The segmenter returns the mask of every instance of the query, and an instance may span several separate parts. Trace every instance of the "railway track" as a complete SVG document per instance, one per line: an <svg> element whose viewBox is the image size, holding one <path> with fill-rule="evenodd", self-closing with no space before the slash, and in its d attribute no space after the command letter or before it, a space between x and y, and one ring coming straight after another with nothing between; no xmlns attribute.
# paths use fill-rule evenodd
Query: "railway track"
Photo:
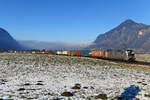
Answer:
<svg viewBox="0 0 150 100"><path fill-rule="evenodd" d="M150 68L150 62L139 61L135 60L134 62L124 61L118 60L110 59L110 61L118 63L122 63L129 64L140 65L149 66Z"/></svg>
<svg viewBox="0 0 150 100"><path fill-rule="evenodd" d="M134 61L136 62L132 62L130 63L141 65L145 65L150 66L150 62L138 61Z"/></svg>
<svg viewBox="0 0 150 100"><path fill-rule="evenodd" d="M138 61L136 60L132 62L123 60L111 59L107 59L96 57L94 57L90 56L92 57L86 56L71 56L74 57L86 57L96 59L102 59L107 61L111 61L117 63L131 64L140 65L150 66L150 62ZM68 56L66 55L60 55L63 56Z"/></svg>
<svg viewBox="0 0 150 100"><path fill-rule="evenodd" d="M111 59L107 59L96 57L94 57L90 56L92 57L86 56L71 56L74 57L86 57L96 59L100 59L108 61L111 61L117 63L131 64L132 66L132 64L139 65L150 66L150 62L138 61L136 60L132 62L123 60ZM68 56L66 55L60 55L63 56Z"/></svg>
<svg viewBox="0 0 150 100"><path fill-rule="evenodd" d="M140 65L149 66L150 68L150 62L138 61L136 60L132 62L123 60L111 59L107 59L95 57L89 57L92 58L101 59L114 62L117 63L131 64Z"/></svg>

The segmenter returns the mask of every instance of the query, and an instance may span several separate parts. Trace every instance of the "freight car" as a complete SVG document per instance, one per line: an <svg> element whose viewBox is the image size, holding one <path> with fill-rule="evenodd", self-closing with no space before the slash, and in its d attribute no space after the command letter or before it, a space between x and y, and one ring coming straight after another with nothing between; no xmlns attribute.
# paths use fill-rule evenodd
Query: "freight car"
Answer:
<svg viewBox="0 0 150 100"><path fill-rule="evenodd" d="M80 56L93 57L107 59L123 60L126 61L134 61L135 59L135 55L133 51L131 50L104 50L106 51L101 50L95 51L97 50L82 50L80 51L63 51L65 52L61 51L63 52L57 51L56 53L57 55L61 55L64 54L62 55L75 56Z"/></svg>

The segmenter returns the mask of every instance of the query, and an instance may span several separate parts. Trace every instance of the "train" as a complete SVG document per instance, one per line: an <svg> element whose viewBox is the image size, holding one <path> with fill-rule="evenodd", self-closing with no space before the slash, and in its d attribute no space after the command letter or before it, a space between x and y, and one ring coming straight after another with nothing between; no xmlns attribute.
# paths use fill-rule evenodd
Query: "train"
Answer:
<svg viewBox="0 0 150 100"><path fill-rule="evenodd" d="M100 58L104 59L115 60L130 61L131 62L135 61L136 57L135 59L135 54L133 50L73 50L71 51L56 51L56 54L59 55L75 56L79 56L92 57Z"/></svg>
<svg viewBox="0 0 150 100"><path fill-rule="evenodd" d="M71 56L77 56L92 57L105 59L112 60L117 60L128 61L132 62L135 61L136 57L135 59L135 54L133 50L115 50L109 49L111 50L73 50L65 51L59 50L61 51L54 50L56 51L52 50L47 50L49 51L44 50L40 51L42 50L33 50L17 51L8 51L11 53L22 53L29 54L27 53L38 54L51 54Z"/></svg>

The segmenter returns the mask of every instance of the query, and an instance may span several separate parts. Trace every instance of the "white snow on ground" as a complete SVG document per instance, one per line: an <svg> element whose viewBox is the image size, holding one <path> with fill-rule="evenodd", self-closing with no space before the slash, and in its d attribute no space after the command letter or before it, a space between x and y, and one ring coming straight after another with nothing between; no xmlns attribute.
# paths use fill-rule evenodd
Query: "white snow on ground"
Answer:
<svg viewBox="0 0 150 100"><path fill-rule="evenodd" d="M0 96L1 98L5 97L16 100L30 100L28 99L37 100L51 100L58 97L63 99L68 100L68 98L61 96L61 93L67 91L71 92L76 91L75 95L69 98L69 99L74 100L94 100L97 95L102 93L107 94L108 100L116 100L115 98L119 96L123 92L125 88L129 87L130 85L134 85L139 86L141 90L137 97L141 100L150 100L150 98L144 94L150 95L150 70L146 70L134 69L109 63L109 61L105 61L98 59L89 58L81 57L71 57L63 56L49 55L15 54L9 54L5 53L0 55ZM71 89L76 83L81 83L81 89L77 90ZM23 85L28 82L31 85ZM26 89L20 91L17 89ZM41 83L41 85L37 85L37 83ZM88 87L87 89L82 87Z"/></svg>

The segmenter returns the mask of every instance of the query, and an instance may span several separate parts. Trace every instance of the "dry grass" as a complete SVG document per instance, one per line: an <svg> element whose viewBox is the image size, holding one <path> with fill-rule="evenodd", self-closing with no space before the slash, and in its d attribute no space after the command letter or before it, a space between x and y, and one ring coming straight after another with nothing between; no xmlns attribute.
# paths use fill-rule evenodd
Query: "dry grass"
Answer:
<svg viewBox="0 0 150 100"><path fill-rule="evenodd" d="M137 61L141 61L150 62L150 54L136 54L136 59Z"/></svg>

